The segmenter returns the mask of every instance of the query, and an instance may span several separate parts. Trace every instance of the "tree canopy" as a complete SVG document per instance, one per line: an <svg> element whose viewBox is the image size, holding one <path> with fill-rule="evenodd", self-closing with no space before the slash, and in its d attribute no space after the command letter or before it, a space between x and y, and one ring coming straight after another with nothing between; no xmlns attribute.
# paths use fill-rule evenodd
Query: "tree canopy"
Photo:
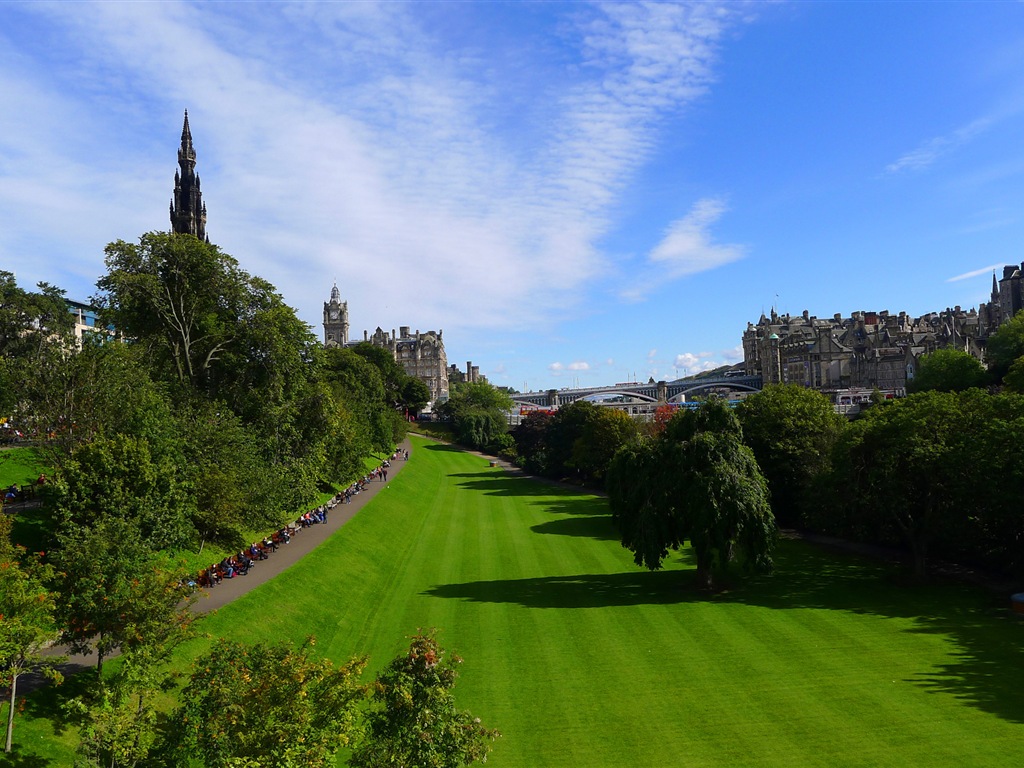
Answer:
<svg viewBox="0 0 1024 768"><path fill-rule="evenodd" d="M774 515L779 522L796 526L804 520L814 478L827 471L834 445L845 426L845 420L837 414L828 398L819 392L795 384L767 386L760 392L747 398L737 407L736 412L743 429L744 442L750 447L768 483Z"/></svg>
<svg viewBox="0 0 1024 768"><path fill-rule="evenodd" d="M614 458L608 472L608 490L613 519L620 532L623 545L634 553L635 562L652 570L659 569L669 550L678 549L688 539L696 554L698 582L707 589L713 585L714 573L738 556L745 569L760 571L770 570L776 529L768 500L767 485L749 448L743 444L739 422L723 401L712 398L693 411L686 410L676 413L660 436L622 449Z"/></svg>
<svg viewBox="0 0 1024 768"><path fill-rule="evenodd" d="M987 385L989 375L979 360L965 351L951 348L942 348L921 357L917 373L907 384L908 392L940 391L957 392Z"/></svg>
<svg viewBox="0 0 1024 768"><path fill-rule="evenodd" d="M995 381L1000 382L1009 371L1014 362L1024 355L1024 310L1003 324L988 338L986 346L986 357L990 371Z"/></svg>

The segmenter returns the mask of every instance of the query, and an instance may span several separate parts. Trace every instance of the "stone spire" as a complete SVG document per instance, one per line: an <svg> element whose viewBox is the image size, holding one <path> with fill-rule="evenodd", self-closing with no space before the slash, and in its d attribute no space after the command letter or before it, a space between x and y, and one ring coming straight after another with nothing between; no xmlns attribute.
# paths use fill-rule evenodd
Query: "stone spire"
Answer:
<svg viewBox="0 0 1024 768"><path fill-rule="evenodd" d="M194 149L186 110L184 116L180 147L178 151L178 160L179 170L175 172L174 194L170 208L171 232L179 234L191 234L202 240L210 242L205 230L207 214L205 205L202 201L200 178L195 172L196 154Z"/></svg>

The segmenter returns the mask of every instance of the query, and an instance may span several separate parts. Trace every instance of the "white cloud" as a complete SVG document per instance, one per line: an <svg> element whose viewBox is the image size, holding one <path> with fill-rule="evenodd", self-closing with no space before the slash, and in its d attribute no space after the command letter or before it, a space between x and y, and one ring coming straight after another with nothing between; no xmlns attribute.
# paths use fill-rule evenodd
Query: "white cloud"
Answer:
<svg viewBox="0 0 1024 768"><path fill-rule="evenodd" d="M741 362L744 358L744 353L742 343L730 349L723 350L721 354L722 358L727 362L732 363Z"/></svg>
<svg viewBox="0 0 1024 768"><path fill-rule="evenodd" d="M582 361L575 361L567 366L568 370L577 371L585 371L590 369L589 363Z"/></svg>
<svg viewBox="0 0 1024 768"><path fill-rule="evenodd" d="M978 119L946 135L933 138L926 141L916 148L906 153L886 167L886 172L892 174L897 173L923 170L931 165L944 155L966 144L985 131L993 124L995 119L988 117Z"/></svg>
<svg viewBox="0 0 1024 768"><path fill-rule="evenodd" d="M743 258L746 249L739 245L720 245L712 242L710 230L726 210L725 202L716 198L705 198L698 201L684 217L672 223L667 229L663 238L652 250L648 257L648 265L637 281L622 294L625 299L638 302L659 286L682 277L713 269Z"/></svg>
<svg viewBox="0 0 1024 768"><path fill-rule="evenodd" d="M590 282L608 273L596 243L613 226L617 197L654 151L660 126L712 84L716 45L734 16L728 5L614 4L574 7L563 17L560 35L576 49L543 65L556 79L547 86L539 69L522 101L545 118L528 127L529 144L502 130L494 114L510 110L486 48L448 47L411 4L352 3L268 5L98 4L88 8L36 3L21 9L47 27L48 47L63 49L61 65L50 68L24 40L24 58L0 57L0 85L8 112L37 126L4 138L24 164L0 165L1 231L18 218L63 222L56 249L65 253L91 243L67 269L103 272L99 250L109 240L165 227L182 108L189 107L212 239L242 261L243 267L270 280L313 323L334 277L350 305L354 330L412 322L445 330L543 327L574 310ZM0 238L0 262L26 249L12 236Z"/></svg>
<svg viewBox="0 0 1024 768"><path fill-rule="evenodd" d="M561 362L554 362L548 365L548 370L554 372L558 372L562 371L565 367Z"/></svg>

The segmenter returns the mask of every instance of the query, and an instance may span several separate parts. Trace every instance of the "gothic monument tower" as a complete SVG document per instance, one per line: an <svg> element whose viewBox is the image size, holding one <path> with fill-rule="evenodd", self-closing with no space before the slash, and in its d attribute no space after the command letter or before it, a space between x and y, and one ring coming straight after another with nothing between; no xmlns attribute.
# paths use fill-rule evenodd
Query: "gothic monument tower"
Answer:
<svg viewBox="0 0 1024 768"><path fill-rule="evenodd" d="M195 173L196 155L192 142L188 119L187 109L184 115L184 120L178 157L179 170L175 172L174 196L170 206L170 217L172 232L179 234L191 234L200 239L209 242L205 227L207 214L205 205L202 201L199 176Z"/></svg>
<svg viewBox="0 0 1024 768"><path fill-rule="evenodd" d="M330 295L330 301L324 303L323 321L325 334L325 346L344 346L348 344L349 338L349 316L347 302L341 302L339 290L335 282Z"/></svg>

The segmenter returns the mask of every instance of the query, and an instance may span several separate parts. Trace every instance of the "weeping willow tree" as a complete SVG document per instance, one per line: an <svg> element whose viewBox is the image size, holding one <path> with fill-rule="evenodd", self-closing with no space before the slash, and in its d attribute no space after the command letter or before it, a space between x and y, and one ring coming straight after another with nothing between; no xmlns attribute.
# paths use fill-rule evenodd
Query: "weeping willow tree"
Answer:
<svg viewBox="0 0 1024 768"><path fill-rule="evenodd" d="M607 487L614 521L619 530L623 546L633 552L636 564L654 570L659 569L671 550L677 550L688 541L696 554L698 581L704 588L712 588L716 571L731 561L738 561L746 570L762 572L771 570L776 527L768 499L767 484L750 449L743 444L740 424L724 402L712 399L696 410L677 413L659 437L619 450L608 471Z"/></svg>

